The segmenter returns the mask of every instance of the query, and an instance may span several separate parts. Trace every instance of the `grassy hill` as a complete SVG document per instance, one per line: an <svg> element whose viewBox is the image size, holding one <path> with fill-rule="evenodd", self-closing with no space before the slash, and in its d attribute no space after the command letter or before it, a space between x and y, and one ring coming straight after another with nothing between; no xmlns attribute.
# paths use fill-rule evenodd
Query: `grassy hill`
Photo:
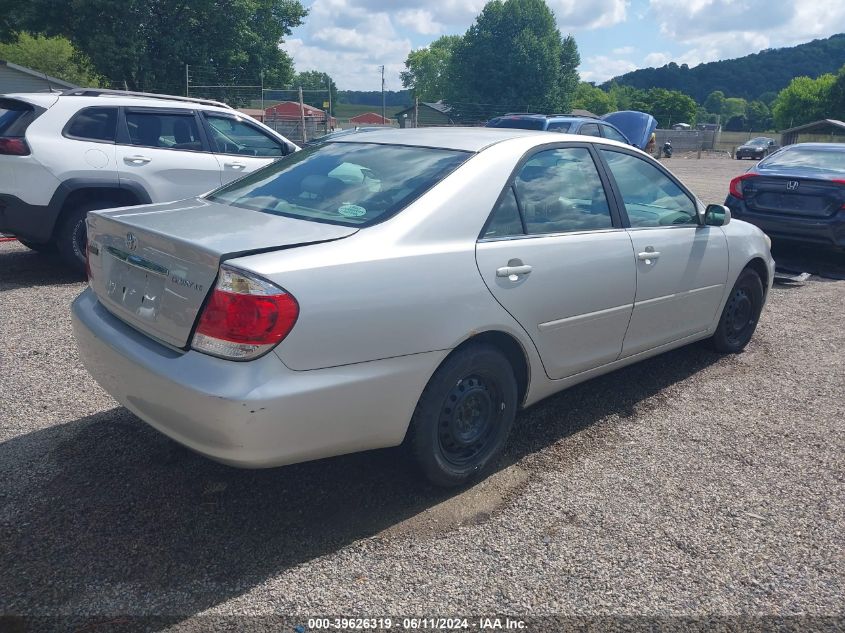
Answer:
<svg viewBox="0 0 845 633"><path fill-rule="evenodd" d="M799 76L817 77L826 73L834 73L845 64L845 34L838 34L826 39L817 40L789 48L769 49L740 58L702 64L691 68L686 65L669 64L660 68L650 68L633 71L613 79L602 86L606 88L613 82L642 89L657 87L682 91L701 103L712 91L719 90L732 97L742 97L749 100L758 99L763 95L775 93L786 87L793 78Z"/></svg>

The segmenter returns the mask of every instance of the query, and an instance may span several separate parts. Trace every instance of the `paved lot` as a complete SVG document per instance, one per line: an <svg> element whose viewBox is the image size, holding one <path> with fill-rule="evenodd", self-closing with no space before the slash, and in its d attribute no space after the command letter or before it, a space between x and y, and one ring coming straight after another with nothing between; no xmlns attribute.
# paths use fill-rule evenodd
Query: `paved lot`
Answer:
<svg viewBox="0 0 845 633"><path fill-rule="evenodd" d="M755 338L744 355L723 357L693 345L573 388L522 413L508 452L490 479L462 493L446 493L421 485L391 449L267 471L240 471L221 466L179 448L116 405L81 368L70 334L68 304L85 287L48 258L7 242L0 249L0 613L102 617L105 623L85 630L112 630L125 615L166 614L183 630L209 630L209 614L451 615L455 614L842 615L845 584L845 282L814 280L798 288L775 287ZM705 200L720 201L737 161L674 161L670 164Z"/></svg>

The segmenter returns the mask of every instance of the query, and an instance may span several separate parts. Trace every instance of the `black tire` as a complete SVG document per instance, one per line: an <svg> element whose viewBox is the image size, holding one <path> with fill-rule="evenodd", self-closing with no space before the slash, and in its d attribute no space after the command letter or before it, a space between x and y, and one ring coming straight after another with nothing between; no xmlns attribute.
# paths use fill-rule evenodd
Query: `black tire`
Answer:
<svg viewBox="0 0 845 633"><path fill-rule="evenodd" d="M25 246L29 249L37 252L46 253L50 253L55 252L56 248L55 243L51 241L45 242L34 242L20 238L18 238L18 242Z"/></svg>
<svg viewBox="0 0 845 633"><path fill-rule="evenodd" d="M87 234L85 220L88 211L108 208L119 205L113 204L108 201L98 201L81 204L63 214L56 232L55 241L59 254L65 264L75 272L85 274L85 262L87 242Z"/></svg>
<svg viewBox="0 0 845 633"><path fill-rule="evenodd" d="M514 422L517 405L517 385L512 366L504 355L494 347L484 344L473 344L451 355L435 372L418 401L409 429L409 447L416 462L429 481L438 486L451 487L463 485L480 476L494 461L504 446Z"/></svg>
<svg viewBox="0 0 845 633"><path fill-rule="evenodd" d="M717 329L710 341L711 346L717 351L724 353L738 353L742 351L751 339L756 328L762 308L764 296L763 285L758 273L747 267L740 274L731 291L722 313Z"/></svg>

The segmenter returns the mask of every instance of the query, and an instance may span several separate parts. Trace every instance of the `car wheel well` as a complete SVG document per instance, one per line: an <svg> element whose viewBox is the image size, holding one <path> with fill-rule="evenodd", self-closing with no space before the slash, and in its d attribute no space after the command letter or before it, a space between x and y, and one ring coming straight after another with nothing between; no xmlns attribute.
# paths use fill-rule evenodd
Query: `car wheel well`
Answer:
<svg viewBox="0 0 845 633"><path fill-rule="evenodd" d="M763 286L764 298L767 293L769 288L769 280L768 278L769 274L768 269L763 259L756 257L748 262L745 268L749 268L755 271L760 277Z"/></svg>
<svg viewBox="0 0 845 633"><path fill-rule="evenodd" d="M104 208L135 205L143 203L134 193L126 189L115 187L90 187L73 190L64 200L55 226L59 228L62 219L65 215L83 204L102 203Z"/></svg>
<svg viewBox="0 0 845 633"><path fill-rule="evenodd" d="M527 392L529 381L529 366L525 352L521 344L512 336L500 331L487 331L475 335L465 340L451 352L450 356L468 346L474 344L484 343L496 348L507 358L513 370L517 383L517 403L523 403Z"/></svg>

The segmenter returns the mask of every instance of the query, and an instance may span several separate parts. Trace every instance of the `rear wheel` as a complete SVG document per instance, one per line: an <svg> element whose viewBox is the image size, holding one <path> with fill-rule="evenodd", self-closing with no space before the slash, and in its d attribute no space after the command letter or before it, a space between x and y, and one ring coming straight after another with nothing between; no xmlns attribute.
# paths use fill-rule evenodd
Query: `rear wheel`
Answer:
<svg viewBox="0 0 845 633"><path fill-rule="evenodd" d="M732 289L724 308L716 331L710 341L712 347L721 353L738 353L742 351L751 339L756 328L763 305L763 285L758 273L747 267L741 273Z"/></svg>
<svg viewBox="0 0 845 633"><path fill-rule="evenodd" d="M479 344L468 346L449 357L434 374L422 394L415 410L409 431L410 447L416 462L429 480L438 486L456 486L464 484L481 475L500 453L505 444L515 418L517 403L517 384L512 367L504 355L492 346Z"/></svg>
<svg viewBox="0 0 845 633"><path fill-rule="evenodd" d="M59 254L66 265L79 274L84 274L87 242L87 233L85 220L88 212L92 210L108 208L119 205L106 201L81 203L63 214L57 229L55 241Z"/></svg>

